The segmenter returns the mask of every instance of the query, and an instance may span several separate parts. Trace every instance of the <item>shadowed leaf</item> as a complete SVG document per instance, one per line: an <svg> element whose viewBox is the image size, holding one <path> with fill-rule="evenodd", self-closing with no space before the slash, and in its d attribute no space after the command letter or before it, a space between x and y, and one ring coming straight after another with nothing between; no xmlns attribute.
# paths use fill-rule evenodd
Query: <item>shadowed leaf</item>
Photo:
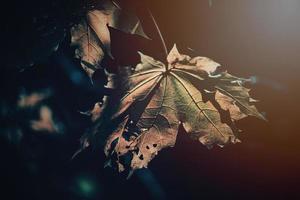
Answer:
<svg viewBox="0 0 300 200"><path fill-rule="evenodd" d="M85 19L78 24L74 25L71 30L72 41L72 45L76 47L75 53L76 57L81 60L81 64L84 69L91 78L96 70L101 67L101 62L106 54L112 58L111 49L111 42L110 33L108 27L109 26L127 33L136 34L140 35L147 38L147 37L143 31L140 22L137 17L128 13L122 11L122 10L109 0L101 1L95 7L95 9L88 11Z"/></svg>

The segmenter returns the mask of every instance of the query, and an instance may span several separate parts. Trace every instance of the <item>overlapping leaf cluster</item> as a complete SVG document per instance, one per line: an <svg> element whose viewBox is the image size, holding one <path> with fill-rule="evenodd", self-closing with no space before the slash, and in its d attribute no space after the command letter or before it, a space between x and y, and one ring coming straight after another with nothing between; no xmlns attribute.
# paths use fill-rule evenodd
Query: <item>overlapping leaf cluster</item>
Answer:
<svg viewBox="0 0 300 200"><path fill-rule="evenodd" d="M102 107L98 102L90 113L95 125L82 138L82 148L99 143L98 138L104 143L104 151L108 159L107 164L117 168L120 172L128 169L132 171L149 166L147 165L161 149L174 146L180 125L191 138L210 148L214 145L222 146L226 144L239 142L237 135L239 131L234 122L250 115L261 119L265 119L257 110L253 104L256 101L249 96L249 90L242 85L246 79L236 77L226 72L218 71L219 64L206 57L191 57L179 53L175 45L166 58L166 63L160 62L149 56L140 53L141 61L136 67L122 67L118 76L111 76L108 84L116 86L115 91L109 98L105 96ZM76 54L87 73L91 76L97 68L101 67L101 62L105 54L110 56L110 39L107 25L115 27L126 32L136 33L145 36L138 19L134 18L132 26L120 26L119 20L121 15L118 7L110 3L105 5L103 10L96 9L89 12L86 19L72 29L72 38L73 44L77 45Z"/></svg>

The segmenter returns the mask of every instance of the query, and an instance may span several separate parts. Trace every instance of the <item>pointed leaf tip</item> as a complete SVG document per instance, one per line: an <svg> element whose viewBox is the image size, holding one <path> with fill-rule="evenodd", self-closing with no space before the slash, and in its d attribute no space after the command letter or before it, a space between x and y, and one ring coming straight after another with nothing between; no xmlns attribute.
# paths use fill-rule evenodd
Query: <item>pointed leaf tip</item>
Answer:
<svg viewBox="0 0 300 200"><path fill-rule="evenodd" d="M177 48L177 46L178 45L174 44L173 48L172 48L167 57L167 61L170 65L171 64L177 61L181 56Z"/></svg>

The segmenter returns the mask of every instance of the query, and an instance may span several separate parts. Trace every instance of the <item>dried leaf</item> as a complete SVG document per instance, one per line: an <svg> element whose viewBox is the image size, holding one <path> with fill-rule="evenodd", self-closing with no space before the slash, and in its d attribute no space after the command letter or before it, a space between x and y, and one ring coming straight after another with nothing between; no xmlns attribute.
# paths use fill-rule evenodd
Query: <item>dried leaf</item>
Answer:
<svg viewBox="0 0 300 200"><path fill-rule="evenodd" d="M238 120L248 115L256 117L263 120L266 120L264 116L258 112L256 108L252 103L256 101L251 98L249 94L250 90L242 86L243 82L245 82L245 79L238 78L231 75L227 73L221 73L219 76L215 77L215 87L217 90L216 96L216 100L221 106L225 110L229 110L230 114L233 119Z"/></svg>
<svg viewBox="0 0 300 200"><path fill-rule="evenodd" d="M146 167L153 158L161 149L174 146L176 141L179 126L182 125L187 134L193 139L199 140L201 143L210 148L214 145L222 146L229 143L235 143L239 142L236 136L239 130L235 126L234 121L249 115L264 119L252 104L249 95L249 90L242 86L244 79L232 76L226 72L217 74L216 70L219 64L206 57L200 57L190 58L189 56L180 54L175 45L167 57L168 65L165 64L141 53L141 63L137 65L132 74L128 76L119 87L121 94L121 98L118 107L112 116L111 121L120 122L111 133L107 140L105 147L105 152L111 163L115 163L115 166L121 171L128 167L133 170ZM103 134L107 130L103 121L99 122L103 124L97 126L99 134ZM129 157L131 162L125 163L123 157Z"/></svg>
<svg viewBox="0 0 300 200"><path fill-rule="evenodd" d="M81 59L81 64L84 69L91 78L92 75L97 69L101 67L101 62L106 54L112 57L111 52L111 46L110 35L108 27L109 26L127 33L137 34L142 36L147 37L143 31L140 22L136 16L124 12L118 7L109 0L100 1L99 5L93 10L87 12L86 18L79 23L72 27L71 31L72 41L72 45L77 47L75 51L75 54L77 58Z"/></svg>

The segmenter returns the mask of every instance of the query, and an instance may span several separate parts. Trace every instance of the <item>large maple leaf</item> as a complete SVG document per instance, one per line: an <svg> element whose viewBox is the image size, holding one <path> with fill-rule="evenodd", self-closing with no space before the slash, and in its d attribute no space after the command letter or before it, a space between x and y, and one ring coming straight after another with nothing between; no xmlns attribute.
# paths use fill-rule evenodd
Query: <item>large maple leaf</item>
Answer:
<svg viewBox="0 0 300 200"><path fill-rule="evenodd" d="M204 57L200 57L190 58L189 56L180 54L175 45L167 57L167 65L141 53L141 62L126 76L118 87L121 94L118 106L112 105L108 108L112 113L107 121L117 122L115 128L107 128L113 124L104 123L105 120L100 119L95 132L103 135L106 131L109 135L106 141L104 150L106 155L109 159L109 164L117 167L119 171L123 171L126 167L133 170L145 167L162 148L174 146L179 128L182 125L186 133L193 139L199 140L201 143L210 148L214 145L222 146L228 143L235 143L239 142L237 135L239 131L235 125L235 121L250 115L263 119L264 118L251 103L255 100L250 98L248 89L241 85L247 80L230 75L226 72L217 73L219 64L208 58ZM87 144L92 143L91 137L86 137L83 141Z"/></svg>

